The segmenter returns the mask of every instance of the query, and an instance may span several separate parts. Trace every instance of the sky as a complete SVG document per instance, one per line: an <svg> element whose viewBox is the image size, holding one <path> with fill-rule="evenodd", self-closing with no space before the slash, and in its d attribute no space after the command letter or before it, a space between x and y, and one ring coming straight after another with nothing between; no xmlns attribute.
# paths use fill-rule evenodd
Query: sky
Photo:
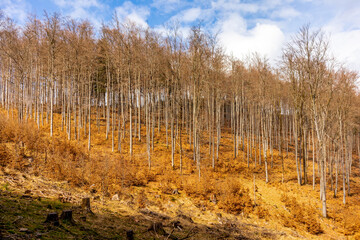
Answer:
<svg viewBox="0 0 360 240"><path fill-rule="evenodd" d="M191 26L201 23L207 31L217 35L220 43L224 48L227 54L243 59L251 53L256 52L269 58L271 63L276 63L280 58L284 46L299 29L306 24L310 24L313 29L322 29L329 38L331 54L342 64L352 70L360 72L360 0L354 0L218 0L130 0L126 1L102 0L0 0L0 8L5 14L13 19L21 26L25 23L29 14L35 14L39 17L44 16L44 11L49 13L58 12L65 16L69 16L76 19L87 19L99 30L102 24L109 24L116 13L120 20L130 20L145 28L149 27L159 32L163 32L166 24L175 21L179 23L182 34L186 37L189 33Z"/></svg>

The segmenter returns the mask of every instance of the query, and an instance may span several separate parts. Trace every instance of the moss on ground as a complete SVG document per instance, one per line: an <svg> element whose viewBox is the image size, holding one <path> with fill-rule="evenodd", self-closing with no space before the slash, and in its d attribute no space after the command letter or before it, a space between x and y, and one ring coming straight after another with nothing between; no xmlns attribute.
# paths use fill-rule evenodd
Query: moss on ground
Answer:
<svg viewBox="0 0 360 240"><path fill-rule="evenodd" d="M56 200L46 199L13 193L6 191L0 191L0 239L124 239L126 235L126 230L137 226L130 223L126 217L121 218L114 216L108 217L97 214L89 214L85 215L79 207L70 204L61 202ZM56 212L60 215L62 211L67 209L73 210L74 223L60 220L60 226L54 226L45 222L47 214L51 212ZM140 226L141 230L144 230L145 226ZM81 217L86 217L86 220L81 220ZM135 230L135 233L140 231Z"/></svg>
<svg viewBox="0 0 360 240"><path fill-rule="evenodd" d="M78 206L68 203L63 203L57 200L41 198L36 196L19 194L8 190L0 190L0 239L10 240L37 239L126 239L126 231L131 229L134 233L134 239L196 239L200 240L205 239L279 239L281 235L263 228L258 228L252 225L234 223L224 224L218 224L211 226L193 223L180 217L172 218L158 214L145 209L143 214L133 215L129 216L123 215L110 211L95 211L95 213L86 213ZM73 212L74 222L60 221L59 227L45 222L48 213L52 212L56 212L60 215L63 210L69 210L70 208ZM149 229L149 226L154 226L155 223L161 223L163 229L158 232Z"/></svg>

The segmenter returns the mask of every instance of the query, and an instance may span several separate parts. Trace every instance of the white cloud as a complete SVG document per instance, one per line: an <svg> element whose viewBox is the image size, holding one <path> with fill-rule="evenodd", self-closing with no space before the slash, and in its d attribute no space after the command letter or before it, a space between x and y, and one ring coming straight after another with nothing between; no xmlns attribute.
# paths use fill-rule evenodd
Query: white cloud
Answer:
<svg viewBox="0 0 360 240"><path fill-rule="evenodd" d="M289 39L289 35L297 31L299 27L310 21L315 28L322 27L326 33L331 34L330 41L331 51L334 55L336 59L343 63L351 69L360 71L360 3L358 0L346 0L342 1L330 0L315 1L271 0L262 0L255 3L245 4L238 0L214 0L212 7L218 11L217 30L221 29L220 39L228 53L232 53L236 56L241 58L255 51L267 55L273 63L281 54L281 49L286 39ZM304 9L307 10L305 14Z"/></svg>
<svg viewBox="0 0 360 240"><path fill-rule="evenodd" d="M154 0L151 6L156 8L161 11L165 13L169 13L177 9L179 9L180 6L186 4L185 1L179 0Z"/></svg>
<svg viewBox="0 0 360 240"><path fill-rule="evenodd" d="M273 61L281 54L281 48L283 44L285 38L283 33L278 26L271 24L258 23L254 28L250 29L247 28L246 20L237 14L231 14L228 18L218 24L220 25L216 26L223 31L219 34L220 41L225 48L228 54L231 54L239 58L243 58L247 56L251 53L257 52L268 57Z"/></svg>
<svg viewBox="0 0 360 240"><path fill-rule="evenodd" d="M190 8L180 12L172 17L171 17L170 21L175 21L185 23L191 23L199 19L199 18L203 18L207 15L206 14L201 8L197 7L198 8Z"/></svg>
<svg viewBox="0 0 360 240"><path fill-rule="evenodd" d="M63 10L67 16L69 16L75 19L82 19L82 20L86 19L90 21L96 28L100 28L101 24L100 16L97 11L104 9L105 7L101 2L100 4L99 0L53 0L53 2Z"/></svg>
<svg viewBox="0 0 360 240"><path fill-rule="evenodd" d="M177 30L178 31L178 35L182 37L183 38L187 38L189 37L191 32L191 28L187 26L179 26ZM168 33L168 30L163 26L156 26L156 27L152 29L157 33L163 36L164 37L166 37Z"/></svg>
<svg viewBox="0 0 360 240"><path fill-rule="evenodd" d="M301 14L300 12L291 7L284 7L272 12L271 17L272 18L276 18L287 19L287 20L300 16Z"/></svg>
<svg viewBox="0 0 360 240"><path fill-rule="evenodd" d="M216 27L217 29L218 30L224 33L230 33L241 32L245 32L247 27L247 25L246 20L239 15L240 14L233 13L229 15L224 19L218 22Z"/></svg>
<svg viewBox="0 0 360 240"><path fill-rule="evenodd" d="M22 0L0 0L0 8L4 13L7 16L15 20L20 24L23 25L26 21L27 17L30 7L26 1Z"/></svg>
<svg viewBox="0 0 360 240"><path fill-rule="evenodd" d="M128 1L124 2L122 6L117 7L115 10L118 17L120 21L124 21L129 20L133 22L142 27L148 27L148 25L146 21L150 14L150 10L147 8L148 7L135 5L131 2Z"/></svg>
<svg viewBox="0 0 360 240"><path fill-rule="evenodd" d="M340 62L344 64L351 69L355 70L360 71L360 48L359 44L360 40L360 30L354 30L350 31L336 32L331 34L330 43L330 50Z"/></svg>
<svg viewBox="0 0 360 240"><path fill-rule="evenodd" d="M201 11L201 9L199 8L190 8L192 9L185 10L182 14L182 20L185 22L192 22L196 20L200 17Z"/></svg>
<svg viewBox="0 0 360 240"><path fill-rule="evenodd" d="M360 72L360 21L359 23L360 15L360 2L353 0L346 0L339 2L332 0L323 0L326 7L331 6L333 9L333 14L331 15L323 28L324 31L330 35L330 50L338 61L342 63L350 69Z"/></svg>
<svg viewBox="0 0 360 240"><path fill-rule="evenodd" d="M180 27L179 29L179 33L180 33L182 37L187 38L190 36L191 32L191 28L189 27Z"/></svg>
<svg viewBox="0 0 360 240"><path fill-rule="evenodd" d="M360 27L360 21L359 23L360 15L360 5L358 8L350 9L342 11L330 20L326 27L329 28L340 30L341 29L359 29Z"/></svg>
<svg viewBox="0 0 360 240"><path fill-rule="evenodd" d="M218 1L214 1L211 3L211 7L215 10L228 11L238 11L248 13L254 13L258 11L259 11L261 4L249 3L243 3L239 0L216 0Z"/></svg>
<svg viewBox="0 0 360 240"><path fill-rule="evenodd" d="M76 9L79 8L87 8L96 7L101 8L102 6L103 5L96 0L58 0L54 1L56 5L57 5L61 7L66 7L70 6Z"/></svg>
<svg viewBox="0 0 360 240"><path fill-rule="evenodd" d="M286 5L290 0L265 0L254 3L250 2L246 3L240 0L215 0L207 5L196 6L182 11L173 16L170 20L178 20L183 26L187 28L184 35L188 36L190 31L190 27L193 22L199 19L205 20L204 27L211 32L218 33L219 40L226 50L227 53L232 55L241 59L249 55L250 53L257 52L270 58L273 64L281 54L281 49L285 39L285 35L280 28L281 23L272 21L271 18L261 19L256 19L265 11L269 15L273 12L274 16L281 19L298 16L299 13L294 9ZM276 12L272 8L280 5L283 7Z"/></svg>

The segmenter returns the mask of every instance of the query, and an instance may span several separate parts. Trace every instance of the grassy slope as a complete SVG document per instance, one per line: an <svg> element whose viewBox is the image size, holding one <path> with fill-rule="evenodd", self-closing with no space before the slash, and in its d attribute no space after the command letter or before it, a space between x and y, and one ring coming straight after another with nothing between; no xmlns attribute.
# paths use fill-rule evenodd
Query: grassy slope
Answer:
<svg viewBox="0 0 360 240"><path fill-rule="evenodd" d="M130 207L126 207L126 204L113 201L102 202L98 201L92 201L94 214L88 214L82 211L78 204L63 203L53 198L38 197L38 191L50 193L52 191L57 193L65 190L68 187L62 183L42 181L42 184L34 184L41 179L28 176L26 181L18 180L27 175L17 174L17 177L13 171L11 179L16 183L18 190L31 185L35 190L34 194L21 194L14 191L10 185L2 183L0 193L0 239L126 239L126 230L133 230L135 234L135 239L168 239L169 233L172 232L170 239L273 239L286 238L290 236L283 232L274 231L267 228L257 226L249 223L227 220L228 222L224 224L202 225L204 224L195 223L183 214L173 217L144 209L135 210ZM49 224L44 223L47 213L52 212L57 212L60 216L61 210L72 209L75 222L75 224L60 221L60 226L56 227ZM155 222L162 222L166 233L165 235L161 235L161 231L156 233L147 229ZM75 192L73 189L74 202L78 201L77 196L81 196L83 192ZM181 229L173 229L173 225L174 221L179 221ZM28 232L21 232L20 228L27 228ZM80 218L86 216L86 221Z"/></svg>
<svg viewBox="0 0 360 240"><path fill-rule="evenodd" d="M224 132L221 142L219 159L215 173L210 168L210 160L207 156L207 144L203 142L202 157L202 180L198 182L196 168L191 158L192 154L191 146L185 142L183 159L184 163L183 175L179 176L179 168L170 169L170 148L166 147L163 129L161 135L155 135L155 150L152 154L152 172L155 176L145 185L125 188L119 187L119 180L109 179L108 186L109 196L98 194L92 196L100 195L103 201L94 201L94 207L99 215L111 215L110 222L114 216L130 216L130 229L137 228L137 224L141 226L138 235L147 239L157 235L147 233L146 229L150 222L161 220L168 225L167 232L171 231L171 222L180 214L189 216L194 220L197 227L193 239L229 238L229 233L231 237L240 236L246 236L251 239L264 238L279 238L340 239L344 238L356 239L359 230L358 221L355 216L360 215L360 195L358 190L360 185L359 170L357 166L353 167L352 188L352 195L347 197L347 205L343 207L340 188L336 199L329 190L328 199L329 219L323 219L320 215L320 208L318 178L315 191L311 185L299 186L296 182L295 166L292 154L285 161L285 176L284 183L281 182L281 172L280 157L275 149L274 168L269 168L270 176L270 183L265 183L263 166L255 168L252 161L249 170L240 150L238 159L233 159L232 152L232 137ZM250 190L249 194L253 201L253 174L256 174L256 201L260 209L266 209L265 215L260 220L256 210L248 215L235 215L227 213L216 204L209 203L209 197L215 186L223 183L227 178L240 183ZM80 198L89 195L89 185L94 184L96 189L101 192L100 178L86 176L89 184L75 190L74 185L65 184L50 187L55 181L40 184L43 180L39 178L26 185L30 181L24 180L18 182L5 173L0 172L0 176L4 176L1 182L4 186L9 183L14 191L23 191L27 189L38 189L33 194L56 199L61 192L68 192L72 193L74 205L79 204ZM122 145L122 154L111 152L111 139L105 141L105 127L102 123L99 133L95 124L92 125L92 156L99 156L95 166L95 170L101 170L107 164L111 165L109 175L120 170L126 173L129 169L122 170L123 166L132 168L132 164L122 165L129 162L128 138L124 139ZM306 230L306 226L291 208L287 207L282 198L284 194L295 197L297 201L295 207L301 212L310 212L322 226L323 233L319 235L312 235ZM134 138L134 154L133 159L138 169L146 169L147 163L145 140L140 142ZM171 218L166 220L144 213L143 209L147 209L158 214L165 215ZM120 224L119 232L114 231L115 236L124 236L125 228ZM110 201L111 196L116 192L120 192L120 201ZM62 138L67 138L58 127L55 131L55 136ZM168 194L170 190L175 188L180 189L180 195L174 195ZM83 136L79 144L86 146L87 136ZM175 164L179 167L179 152L175 156ZM309 180L312 179L311 171L313 167L309 161ZM44 176L51 176L51 171L44 169ZM106 221L100 221L96 224L91 226L105 225ZM71 182L73 176L67 176L65 179ZM42 131L47 133L49 128L45 126ZM32 175L33 169L24 170ZM81 171L75 167L69 170ZM209 193L203 191L204 188L209 189ZM146 175L146 170L139 173ZM187 230L193 227L191 223ZM184 143L187 137L183 136ZM294 224L287 222L292 220ZM309 217L304 215L305 220ZM235 231L235 235L230 234Z"/></svg>

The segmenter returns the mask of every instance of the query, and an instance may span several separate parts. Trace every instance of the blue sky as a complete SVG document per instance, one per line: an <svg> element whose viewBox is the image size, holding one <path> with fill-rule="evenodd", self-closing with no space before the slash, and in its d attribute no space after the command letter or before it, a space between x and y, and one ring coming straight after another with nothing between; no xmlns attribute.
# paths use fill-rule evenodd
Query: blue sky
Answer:
<svg viewBox="0 0 360 240"><path fill-rule="evenodd" d="M283 46L298 29L306 23L310 23L313 28L322 28L330 37L331 51L340 62L344 62L351 69L360 71L360 0L258 0L254 1L246 0L213 0L209 1L201 0L133 0L125 1L103 0L0 0L0 8L20 25L24 23L29 13L42 17L45 10L50 13L56 11L65 16L70 16L77 19L88 19L98 29L102 23L110 23L112 16L116 13L122 21L128 19L144 27L150 27L159 32L164 32L164 24L174 20L180 23L182 34L186 36L191 26L201 21L207 30L218 34L219 40L227 52L239 58L243 58L250 53L255 51L267 56L274 63L278 60Z"/></svg>

